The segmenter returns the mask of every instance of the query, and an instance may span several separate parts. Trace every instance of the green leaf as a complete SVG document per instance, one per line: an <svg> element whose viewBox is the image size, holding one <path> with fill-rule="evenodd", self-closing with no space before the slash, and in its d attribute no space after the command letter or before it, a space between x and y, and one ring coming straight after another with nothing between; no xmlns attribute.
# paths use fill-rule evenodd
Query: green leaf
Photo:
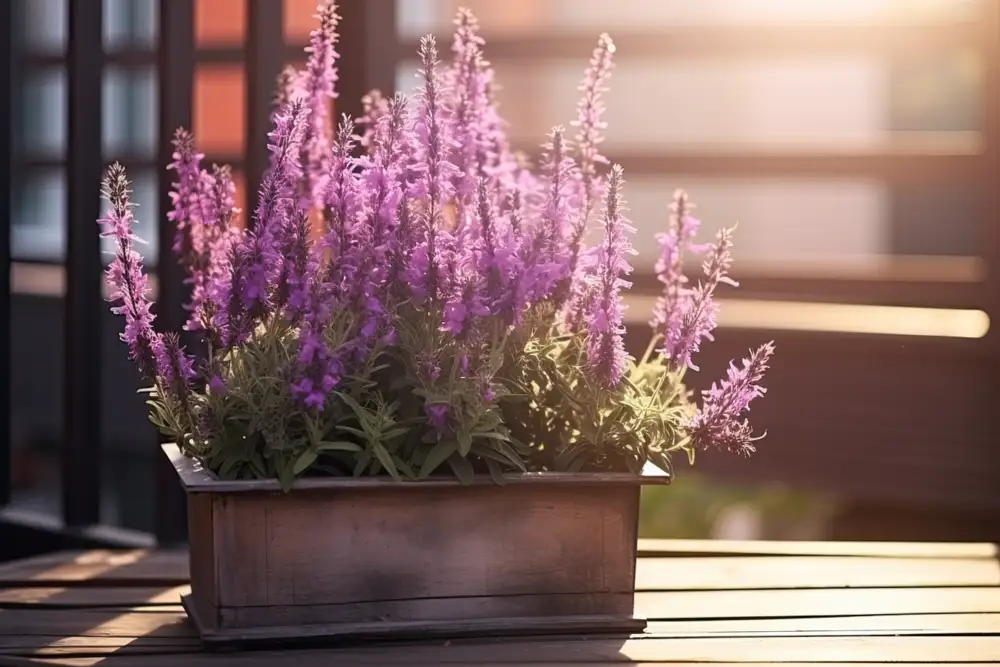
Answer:
<svg viewBox="0 0 1000 667"><path fill-rule="evenodd" d="M358 454L353 473L355 477L361 476L371 460L371 455L370 451L366 450Z"/></svg>
<svg viewBox="0 0 1000 667"><path fill-rule="evenodd" d="M249 462L251 468L256 476L260 478L266 478L267 474L264 462L259 453L255 452Z"/></svg>
<svg viewBox="0 0 1000 667"><path fill-rule="evenodd" d="M499 465L496 461L487 458L486 462L490 475L495 484L502 486L506 484L506 481L503 476L503 472Z"/></svg>
<svg viewBox="0 0 1000 667"><path fill-rule="evenodd" d="M237 462L236 457L226 457L218 468L218 476L229 479L232 469Z"/></svg>
<svg viewBox="0 0 1000 667"><path fill-rule="evenodd" d="M286 493L291 490L294 480L294 476L293 467L286 461L278 468L278 480L282 491Z"/></svg>
<svg viewBox="0 0 1000 667"><path fill-rule="evenodd" d="M362 452L362 447L353 442L340 440L342 441L321 441L318 446L318 450L323 452L328 451Z"/></svg>
<svg viewBox="0 0 1000 667"><path fill-rule="evenodd" d="M316 461L318 454L316 450L311 449L307 449L298 456L293 468L293 474L296 476L300 475L304 472Z"/></svg>
<svg viewBox="0 0 1000 667"><path fill-rule="evenodd" d="M471 434L473 438L479 438L496 440L504 442L508 442L510 440L510 436L506 434L494 431L488 431L486 432L478 431Z"/></svg>
<svg viewBox="0 0 1000 667"><path fill-rule="evenodd" d="M337 429L342 431L348 433L355 435L366 440L370 439L370 435L364 431L348 426L338 425Z"/></svg>
<svg viewBox="0 0 1000 667"><path fill-rule="evenodd" d="M422 464L418 476L421 479L426 478L451 456L457 452L457 443L451 440L439 442L430 450Z"/></svg>
<svg viewBox="0 0 1000 667"><path fill-rule="evenodd" d="M335 392L341 399L354 413L363 426L369 424L369 420L371 413L360 405L355 399L344 392Z"/></svg>
<svg viewBox="0 0 1000 667"><path fill-rule="evenodd" d="M411 429L408 427L404 426L395 428L385 431L381 435L381 440L388 441L398 437L403 436L409 433Z"/></svg>
<svg viewBox="0 0 1000 667"><path fill-rule="evenodd" d="M573 459L571 463L566 467L567 472L580 472L586 463L587 461L586 456L580 455Z"/></svg>
<svg viewBox="0 0 1000 667"><path fill-rule="evenodd" d="M460 455L464 457L468 455L472 446L472 438L468 432L464 431L459 431L457 434L458 451Z"/></svg>
<svg viewBox="0 0 1000 667"><path fill-rule="evenodd" d="M392 457L386 448L380 443L376 442L374 445L374 452L378 460L394 479L398 481L401 479Z"/></svg>
<svg viewBox="0 0 1000 667"><path fill-rule="evenodd" d="M472 464L466 458L462 457L456 453L449 457L447 461L455 475L463 485L470 485L474 480L474 470Z"/></svg>

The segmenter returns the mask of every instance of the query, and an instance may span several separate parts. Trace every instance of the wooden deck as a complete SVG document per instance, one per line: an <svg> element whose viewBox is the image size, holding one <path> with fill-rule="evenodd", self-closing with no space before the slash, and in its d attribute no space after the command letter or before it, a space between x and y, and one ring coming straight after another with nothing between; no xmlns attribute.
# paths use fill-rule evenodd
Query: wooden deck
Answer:
<svg viewBox="0 0 1000 667"><path fill-rule="evenodd" d="M643 541L637 569L637 612L651 619L646 634L629 637L559 637L467 639L406 644L349 646L220 653L204 653L178 602L187 587L187 560L184 552L108 552L64 553L0 565L0 665L40 665L170 667L177 665L205 666L416 665L589 665L607 663L685 664L690 663L875 664L879 663L948 664L1000 662L1000 564L995 544L780 543L749 542Z"/></svg>

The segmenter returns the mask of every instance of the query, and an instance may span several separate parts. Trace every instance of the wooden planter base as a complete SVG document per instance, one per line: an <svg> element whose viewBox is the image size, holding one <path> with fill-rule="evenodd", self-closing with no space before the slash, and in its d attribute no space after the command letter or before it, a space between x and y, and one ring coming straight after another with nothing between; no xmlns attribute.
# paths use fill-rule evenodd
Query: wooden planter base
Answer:
<svg viewBox="0 0 1000 667"><path fill-rule="evenodd" d="M635 565L640 484L669 482L667 475L529 473L509 476L502 487L486 478L466 487L446 478L409 483L377 478L310 478L298 480L291 491L283 494L274 480L221 481L169 444L163 449L174 464L188 494L192 593L182 601L204 642L219 644L288 640L449 637L476 635L638 632L646 622L633 616Z"/></svg>

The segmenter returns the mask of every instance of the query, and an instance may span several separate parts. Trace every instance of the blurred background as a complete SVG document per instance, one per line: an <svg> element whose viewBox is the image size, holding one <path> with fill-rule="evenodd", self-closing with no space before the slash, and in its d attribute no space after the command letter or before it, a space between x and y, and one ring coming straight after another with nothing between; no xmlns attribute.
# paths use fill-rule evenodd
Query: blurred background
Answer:
<svg viewBox="0 0 1000 667"><path fill-rule="evenodd" d="M705 236L738 222L734 273L742 288L726 292L716 342L701 352L698 388L723 375L729 360L770 339L778 345L767 397L755 406L753 420L769 434L751 460L705 455L693 470L678 460L676 484L643 492L643 536L784 539L990 540L1000 538L1000 442L993 410L1000 408L1000 342L990 324L1000 297L996 272L1000 223L1000 0L968 0L349 0L343 3L339 112L356 113L369 87L409 91L414 86L416 43L425 32L447 36L459 4L478 13L501 86L499 100L515 146L534 152L551 126L574 118L577 87L598 34L607 30L617 43L604 153L624 165L638 253L628 346L640 353L648 340L646 321L656 291L654 234L666 226L671 192L683 186L697 204ZM1 198L0 263L9 270L9 303L0 284L3 357L0 415L0 541L47 539L103 540L105 534L140 541L182 529L181 499L161 469L156 434L146 420L137 377L117 339L120 324L100 301L96 186L106 163L121 159L132 172L145 260L163 287L163 320L177 321L176 271L161 260L168 156L164 143L178 123L192 128L207 160L234 165L242 208L250 207L267 156L263 144L274 78L286 62L301 63L316 0L9 0L0 11L5 70L0 78L0 120L7 119L9 142L1 141Z"/></svg>

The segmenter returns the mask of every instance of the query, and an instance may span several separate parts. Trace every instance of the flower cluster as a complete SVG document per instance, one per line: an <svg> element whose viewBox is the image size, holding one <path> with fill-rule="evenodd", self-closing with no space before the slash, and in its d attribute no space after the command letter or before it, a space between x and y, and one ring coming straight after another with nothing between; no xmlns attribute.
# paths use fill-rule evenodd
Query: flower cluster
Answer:
<svg viewBox="0 0 1000 667"><path fill-rule="evenodd" d="M604 101L616 47L602 34L584 76L573 140L562 127L553 128L535 166L512 151L495 99L496 85L476 18L465 9L457 15L450 61L441 61L434 37L422 39L420 85L414 100L372 92L364 99L364 115L329 127L328 104L335 94L338 16L332 0L321 2L304 70L285 70L278 82L269 140L270 160L246 232L238 229L228 168L205 169L191 134L179 129L175 139L173 209L177 251L191 289L189 328L203 337L206 354L196 361L181 348L176 337L157 333L132 230L132 214L124 172L114 166L106 183L111 209L102 223L118 249L107 276L132 359L155 387L150 404L154 423L219 475L232 478L277 477L286 486L302 473L379 474L420 479L446 466L459 478L521 470L639 470L648 462L667 467L672 453L711 447L746 453L757 439L743 417L759 387L774 347L768 343L704 395L699 408L682 381L703 341L711 339L717 316L716 289L730 280L732 230L723 230L711 247L691 246L698 226L685 193L676 194L657 269L664 288L652 318L653 344L639 361L626 353L623 294L629 285L632 228L626 216L623 169L602 156ZM692 287L684 273L684 253L705 254L703 278ZM590 248L583 243L591 226L599 226L603 237Z"/></svg>

